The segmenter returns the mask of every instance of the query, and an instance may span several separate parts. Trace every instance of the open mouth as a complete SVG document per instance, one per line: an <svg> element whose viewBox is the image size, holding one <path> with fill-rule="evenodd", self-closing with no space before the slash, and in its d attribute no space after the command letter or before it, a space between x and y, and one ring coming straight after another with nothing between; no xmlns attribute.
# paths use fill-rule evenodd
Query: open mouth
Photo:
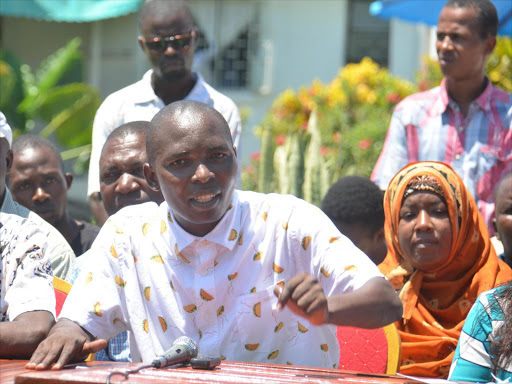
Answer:
<svg viewBox="0 0 512 384"><path fill-rule="evenodd" d="M220 193L203 193L205 194L200 194L192 198L191 199L194 205L202 206L206 206L210 205L214 203L219 199Z"/></svg>

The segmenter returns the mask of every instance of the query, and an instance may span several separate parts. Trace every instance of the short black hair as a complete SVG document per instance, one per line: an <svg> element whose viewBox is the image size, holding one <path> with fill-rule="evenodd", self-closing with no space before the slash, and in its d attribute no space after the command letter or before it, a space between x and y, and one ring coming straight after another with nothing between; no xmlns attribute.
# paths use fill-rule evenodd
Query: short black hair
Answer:
<svg viewBox="0 0 512 384"><path fill-rule="evenodd" d="M496 37L498 28L498 17L496 8L490 0L449 0L445 5L445 7L456 8L471 8L475 10L477 14L477 20L480 27L480 35L482 39L490 37Z"/></svg>
<svg viewBox="0 0 512 384"><path fill-rule="evenodd" d="M146 0L143 4L139 12L138 23L139 21L139 29L142 29L142 25L146 18L150 16L153 17L158 17L165 16L173 14L180 13L191 23L194 28L196 24L195 19L186 1L182 0Z"/></svg>
<svg viewBox="0 0 512 384"><path fill-rule="evenodd" d="M130 135L134 135L141 136L145 141L149 125L149 121L135 121L126 123L114 129L107 138L103 147L102 154L108 143L114 139L119 138L124 138ZM140 149L145 150L145 147Z"/></svg>
<svg viewBox="0 0 512 384"><path fill-rule="evenodd" d="M56 146L56 145L47 139L35 134L24 134L19 137L13 141L12 147L13 155L16 156L16 154L26 150L30 148L33 149L42 148L49 149L58 161L59 167L63 174L65 173L64 163L61 156L60 152Z"/></svg>
<svg viewBox="0 0 512 384"><path fill-rule="evenodd" d="M355 175L342 177L334 184L330 188L322 201L321 208L328 217L336 224L340 223L347 225L355 224L365 226L374 233L384 227L384 209L383 204L384 192L375 184L367 178Z"/></svg>

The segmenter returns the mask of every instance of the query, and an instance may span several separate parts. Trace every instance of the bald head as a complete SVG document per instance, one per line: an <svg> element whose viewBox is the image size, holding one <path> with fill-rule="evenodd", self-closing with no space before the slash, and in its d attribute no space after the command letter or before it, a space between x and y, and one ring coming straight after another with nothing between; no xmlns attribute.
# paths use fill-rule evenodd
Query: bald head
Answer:
<svg viewBox="0 0 512 384"><path fill-rule="evenodd" d="M215 134L224 137L232 147L233 145L231 133L228 124L222 115L216 110L206 104L195 101L186 100L172 103L164 108L156 114L149 124L148 132L146 140L146 145L148 156L148 163L153 164L163 140L166 136L172 138L173 134L178 135L194 135L198 129L208 126L215 127Z"/></svg>
<svg viewBox="0 0 512 384"><path fill-rule="evenodd" d="M101 156L104 156L104 152L108 151L108 144L112 141L123 140L127 137L132 135L135 136L139 136L145 140L147 131L148 130L149 122L145 121L134 121L122 125L116 128L108 137L106 141L102 150ZM101 163L101 157L100 160Z"/></svg>

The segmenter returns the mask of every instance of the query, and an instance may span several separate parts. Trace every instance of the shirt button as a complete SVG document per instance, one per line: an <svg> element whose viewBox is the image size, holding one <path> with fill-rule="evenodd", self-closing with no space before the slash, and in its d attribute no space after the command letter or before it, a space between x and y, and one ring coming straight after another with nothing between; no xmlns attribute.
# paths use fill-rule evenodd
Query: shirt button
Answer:
<svg viewBox="0 0 512 384"><path fill-rule="evenodd" d="M460 126L456 129L460 132L463 132L464 128L464 126Z"/></svg>
<svg viewBox="0 0 512 384"><path fill-rule="evenodd" d="M456 160L459 160L461 156L460 154L456 154L455 157Z"/></svg>

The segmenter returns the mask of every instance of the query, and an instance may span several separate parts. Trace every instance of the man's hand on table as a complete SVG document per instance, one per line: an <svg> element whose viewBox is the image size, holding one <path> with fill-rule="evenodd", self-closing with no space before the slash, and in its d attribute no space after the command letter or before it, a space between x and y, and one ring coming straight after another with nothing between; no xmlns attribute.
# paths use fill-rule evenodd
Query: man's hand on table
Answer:
<svg viewBox="0 0 512 384"><path fill-rule="evenodd" d="M107 341L102 339L96 340L86 331L77 324L72 321L65 319L61 319L51 330L47 338L41 342L29 361L25 367L28 369L43 370L49 369L56 370L63 368L68 362L84 360L90 353L98 352L106 347Z"/></svg>

